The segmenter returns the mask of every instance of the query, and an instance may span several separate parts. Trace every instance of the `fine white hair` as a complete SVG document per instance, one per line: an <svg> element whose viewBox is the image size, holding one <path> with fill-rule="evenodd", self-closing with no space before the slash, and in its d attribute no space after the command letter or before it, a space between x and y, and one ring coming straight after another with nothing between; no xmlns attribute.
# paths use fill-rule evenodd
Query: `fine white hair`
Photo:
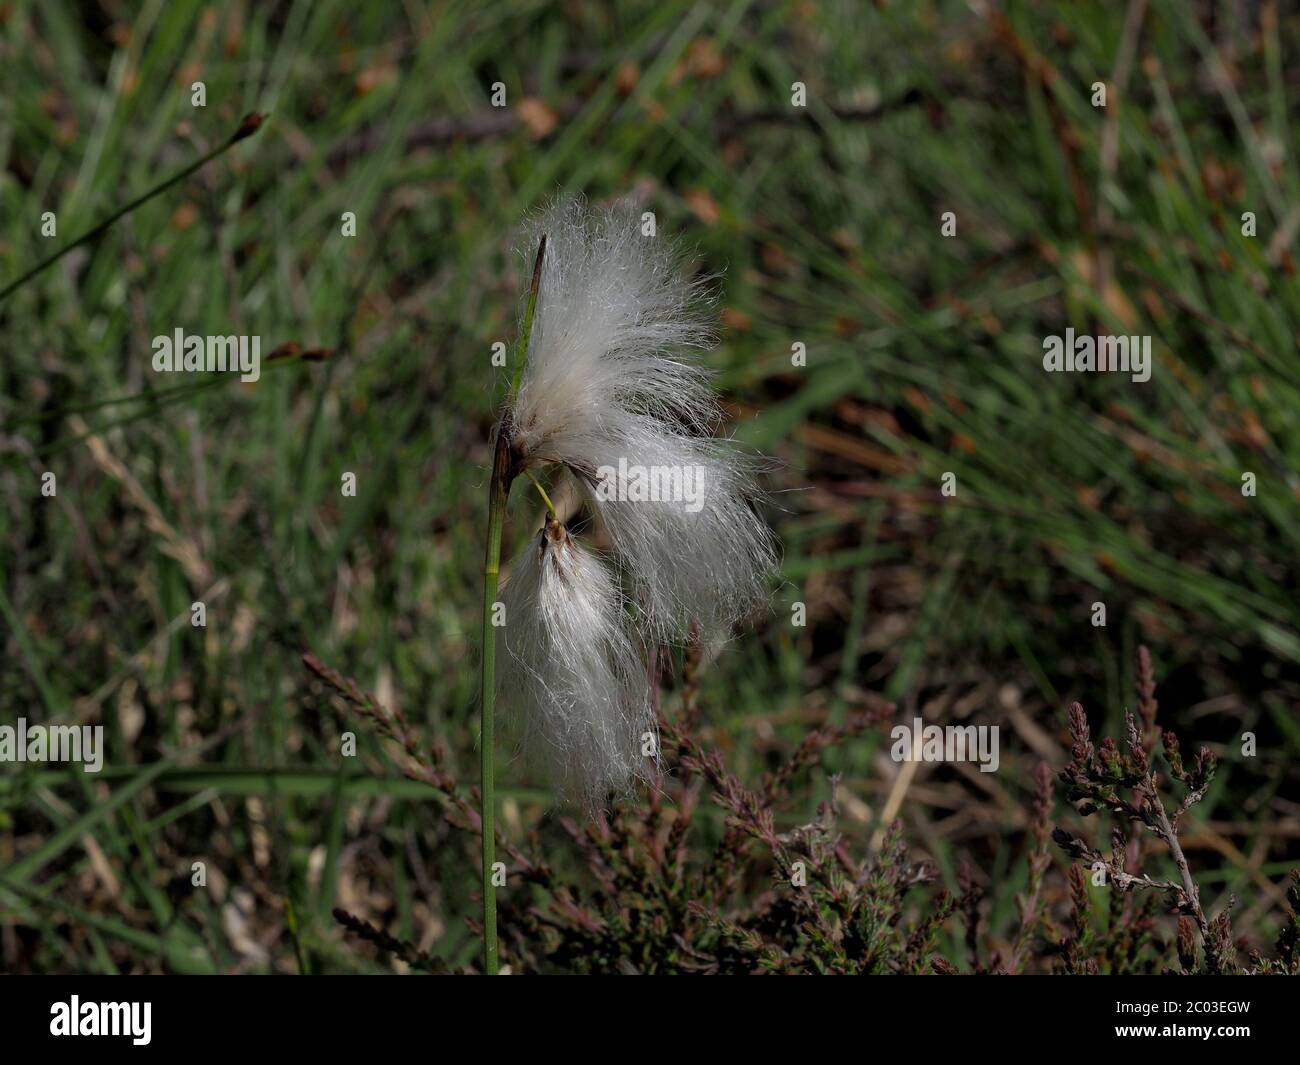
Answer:
<svg viewBox="0 0 1300 1065"><path fill-rule="evenodd" d="M623 574L643 637L658 644L682 640L692 619L711 637L723 633L763 599L776 556L773 538L753 507L757 496L748 462L730 444L709 435L721 417L707 372L694 357L713 342L705 280L688 278L679 245L662 235L643 236L640 217L628 204L591 210L582 199L559 200L529 225L520 252L529 264L542 233L548 238L526 367L510 418L512 441L522 465L561 464L575 476L584 496L608 532L614 562ZM609 492L599 492L600 470L621 469L620 463L641 470L700 470L701 499L629 499L625 478L604 476Z"/></svg>
<svg viewBox="0 0 1300 1065"><path fill-rule="evenodd" d="M592 811L603 805L611 792L626 793L635 779L649 777L658 752L657 726L650 706L647 676L639 650L623 623L622 594L610 569L572 537L553 517L517 560L503 594L505 654L500 658L495 682L505 724L517 735L527 761L546 775L561 799Z"/></svg>

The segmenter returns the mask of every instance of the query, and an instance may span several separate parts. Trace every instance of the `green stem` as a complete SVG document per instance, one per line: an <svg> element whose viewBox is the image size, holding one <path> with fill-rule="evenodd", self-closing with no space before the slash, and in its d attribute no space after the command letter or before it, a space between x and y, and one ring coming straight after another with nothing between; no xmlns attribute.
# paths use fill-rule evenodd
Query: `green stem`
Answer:
<svg viewBox="0 0 1300 1065"><path fill-rule="evenodd" d="M489 497L489 513L484 575L482 670L481 687L482 705L480 747L481 751L482 889L483 909L484 971L489 975L496 975L499 967L496 920L495 886L492 880L492 868L495 861L495 811L493 759L494 751L494 711L496 643L493 609L497 599L502 538L509 487L512 478L508 435L503 426L497 429Z"/></svg>
<svg viewBox="0 0 1300 1065"><path fill-rule="evenodd" d="M495 431L493 469L489 489L488 526L484 570L481 695L481 781L482 877L484 972L495 976L499 970L495 886L492 881L492 867L495 861L494 732L496 635L492 616L498 593L501 550L506 509L510 486L517 472L513 459L511 416L529 349L546 241L545 235L540 241L517 349L505 415Z"/></svg>
<svg viewBox="0 0 1300 1065"><path fill-rule="evenodd" d="M50 255L0 290L0 302L5 299L24 284L55 263L74 249L98 237L117 221L146 202L184 179L227 150L236 143L255 133L263 121L263 115L251 113L242 120L240 126L227 140L174 175L123 206L68 244Z"/></svg>
<svg viewBox="0 0 1300 1065"><path fill-rule="evenodd" d="M536 477L530 470L526 470L525 472L543 501L551 517L558 520L558 513L554 504L546 491Z"/></svg>

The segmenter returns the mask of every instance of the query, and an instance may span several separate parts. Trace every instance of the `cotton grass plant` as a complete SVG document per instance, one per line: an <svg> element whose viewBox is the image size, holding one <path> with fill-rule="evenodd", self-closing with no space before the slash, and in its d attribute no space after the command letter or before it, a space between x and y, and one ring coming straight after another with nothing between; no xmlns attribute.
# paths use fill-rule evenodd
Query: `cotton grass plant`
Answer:
<svg viewBox="0 0 1300 1065"><path fill-rule="evenodd" d="M627 205L597 210L576 199L558 201L526 227L521 254L533 265L505 407L495 430L484 588L481 755L485 967L489 974L498 970L494 884L494 709L498 702L520 736L525 759L543 770L560 800L592 812L651 774L659 751L646 662L652 648L686 641L693 624L704 638L718 638L763 599L776 558L773 536L756 513L751 466L732 446L712 436L722 417L699 354L713 343L706 282L688 277L679 246L663 237L642 235L638 217ZM503 598L505 654L497 660L494 626L505 510L511 484L521 474L532 480L548 510L547 521L516 561ZM701 490L696 499L638 498L627 481L632 470L692 470ZM537 476L569 480L591 521L566 526Z"/></svg>

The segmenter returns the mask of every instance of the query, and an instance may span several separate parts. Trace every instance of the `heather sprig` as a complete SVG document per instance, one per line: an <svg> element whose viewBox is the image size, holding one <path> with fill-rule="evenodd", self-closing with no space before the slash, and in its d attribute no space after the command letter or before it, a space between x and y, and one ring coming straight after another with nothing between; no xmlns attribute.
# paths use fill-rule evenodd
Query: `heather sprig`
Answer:
<svg viewBox="0 0 1300 1065"><path fill-rule="evenodd" d="M1185 767L1175 734L1163 733L1163 752L1173 778L1181 784L1185 794L1171 817L1168 813L1154 761L1154 738L1157 733L1155 687L1149 655L1143 647L1138 654L1138 688L1140 716L1125 714L1126 740L1123 751L1110 736L1094 746L1085 709L1077 701L1069 707L1068 724L1071 737L1071 759L1059 773L1067 788L1067 799L1085 816L1102 810L1143 827L1164 843L1179 875L1177 880L1162 879L1143 872L1131 872L1129 841L1119 823L1112 829L1110 849L1106 852L1057 827L1052 839L1073 858L1093 868L1104 868L1108 883L1122 893L1147 889L1162 894L1167 912L1191 918L1199 935L1209 972L1235 971L1229 912L1231 904L1212 920L1204 912L1199 890L1178 837L1179 820L1190 807L1203 798L1216 772L1216 758L1208 748L1201 747L1191 768Z"/></svg>

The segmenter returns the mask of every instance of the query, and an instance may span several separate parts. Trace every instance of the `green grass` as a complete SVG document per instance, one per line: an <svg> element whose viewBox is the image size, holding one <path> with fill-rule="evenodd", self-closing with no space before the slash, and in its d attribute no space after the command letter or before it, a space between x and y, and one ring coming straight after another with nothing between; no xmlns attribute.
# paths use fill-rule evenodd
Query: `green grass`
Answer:
<svg viewBox="0 0 1300 1065"><path fill-rule="evenodd" d="M957 3L623 2L355 6L325 0L225 10L184 3L149 4L109 27L70 4L11 5L0 24L0 285L230 135L247 111L268 113L264 129L0 302L0 721L103 722L110 747L104 774L11 765L0 769L0 918L20 930L2 965L17 970L344 970L379 966L332 927L330 905L346 905L456 964L474 963L475 846L441 827L383 750L298 665L306 649L405 710L466 782L476 778L477 622L495 374L490 347L515 336L522 269L505 254L519 217L557 191L641 196L662 231L683 233L718 280L724 339L712 358L744 443L774 456L772 518L786 555L771 614L727 647L704 673L705 720L747 774L772 766L807 728L876 692L935 718L954 712L1003 727L1003 769L990 780L923 768L901 807L909 837L954 880L963 860L987 883L990 934L1012 929L1035 740L1057 741L1066 703L1077 696L1114 732L1130 694L1134 646L1153 647L1170 720L1185 744L1213 743L1227 760L1190 851L1216 910L1232 892L1249 901L1238 930L1263 943L1276 920L1276 899L1261 887L1294 859L1300 752L1300 300L1293 243L1300 179L1292 152L1300 21L1281 4L1275 19L1201 26L1174 0L1151 4L1127 87L1094 109L1092 83L1112 77L1125 5L1009 2L1001 27ZM258 384L152 373L149 339L179 327L196 334L244 333L336 352L328 361L269 364ZM1043 373L1041 338L1066 329L1152 336L1153 379ZM543 794L502 748L497 777L504 830L539 830L560 866L568 853ZM883 806L895 769L879 736L827 761L872 814ZM541 138L489 105L493 82L547 106L558 122ZM787 815L798 824L828 792L819 772ZM1120 131L1117 169L1101 172L1105 123ZM133 490L87 447L91 433L131 476ZM263 955L229 933L239 905ZM202 562L209 586L177 560L178 544ZM207 597L207 630L188 625L191 602ZM174 529L174 543L148 522L142 498ZM190 888L194 860L209 862L209 889ZM1259 734L1259 758L1237 755L1244 730ZM793 81L808 84L806 113L789 107ZM339 757L342 732L358 733L358 758ZM40 236L42 211L56 212L58 237ZM791 603L807 603L808 627L790 626ZM189 84L202 79L208 106L192 108ZM41 497L42 472L57 474L58 496ZM1093 602L1107 604L1107 628L1090 625ZM941 236L942 212L956 212L957 237ZM944 472L957 474L956 498L938 494ZM1098 257L1109 257L1111 288L1098 287Z"/></svg>

